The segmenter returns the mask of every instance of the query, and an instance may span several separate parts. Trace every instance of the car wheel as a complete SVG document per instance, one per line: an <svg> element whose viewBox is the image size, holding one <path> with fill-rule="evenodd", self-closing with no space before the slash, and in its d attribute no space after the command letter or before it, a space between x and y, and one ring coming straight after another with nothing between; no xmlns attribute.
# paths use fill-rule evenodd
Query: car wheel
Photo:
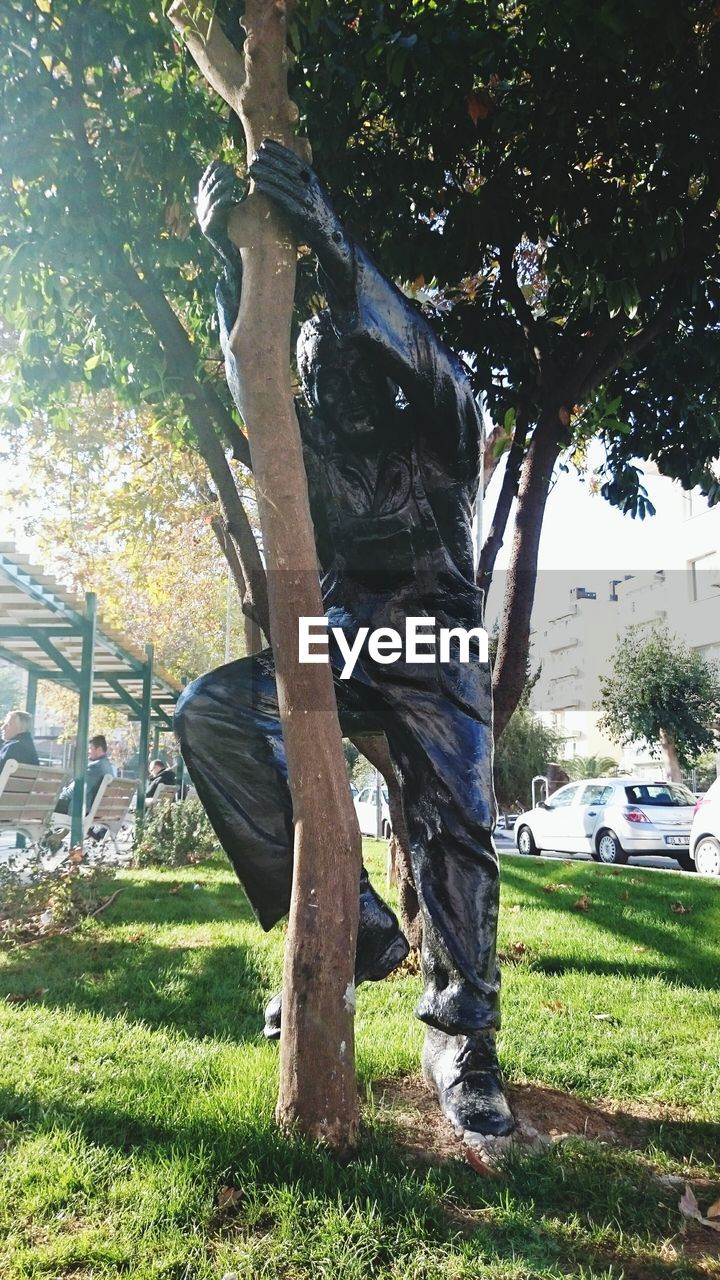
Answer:
<svg viewBox="0 0 720 1280"><path fill-rule="evenodd" d="M697 872L704 875L720 877L720 842L710 835L699 838L694 850L694 861Z"/></svg>
<svg viewBox="0 0 720 1280"><path fill-rule="evenodd" d="M694 873L697 869L693 859L689 853L681 853L675 855L677 861L683 871Z"/></svg>
<svg viewBox="0 0 720 1280"><path fill-rule="evenodd" d="M540 851L537 846L532 833L529 827L523 826L518 833L517 838L517 846L520 853L526 855L537 855Z"/></svg>
<svg viewBox="0 0 720 1280"><path fill-rule="evenodd" d="M626 864L628 856L623 850L618 837L610 830L604 830L600 835L597 842L597 848L598 858L601 863L608 865Z"/></svg>
<svg viewBox="0 0 720 1280"><path fill-rule="evenodd" d="M600 862L600 857L599 853L595 850L591 850L590 853L591 859L596 862Z"/></svg>
<svg viewBox="0 0 720 1280"><path fill-rule="evenodd" d="M383 823L382 832L383 830L383 836L386 840L390 839L392 835L392 831L390 823L386 819Z"/></svg>

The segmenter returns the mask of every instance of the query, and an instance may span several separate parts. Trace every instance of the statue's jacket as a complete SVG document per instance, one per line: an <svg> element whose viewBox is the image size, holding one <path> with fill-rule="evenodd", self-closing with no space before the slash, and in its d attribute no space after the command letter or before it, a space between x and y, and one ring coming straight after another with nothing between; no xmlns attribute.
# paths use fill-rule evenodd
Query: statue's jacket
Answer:
<svg viewBox="0 0 720 1280"><path fill-rule="evenodd" d="M481 421L466 367L438 338L420 310L381 274L365 250L355 245L354 291L345 298L338 297L329 281L324 281L332 322L341 347L355 346L400 389L398 401L373 437L344 435L301 403L298 407L325 606L348 607L361 622L397 626L404 613L434 615L439 624L477 626L481 620L481 597L474 584L471 524L480 473Z"/></svg>

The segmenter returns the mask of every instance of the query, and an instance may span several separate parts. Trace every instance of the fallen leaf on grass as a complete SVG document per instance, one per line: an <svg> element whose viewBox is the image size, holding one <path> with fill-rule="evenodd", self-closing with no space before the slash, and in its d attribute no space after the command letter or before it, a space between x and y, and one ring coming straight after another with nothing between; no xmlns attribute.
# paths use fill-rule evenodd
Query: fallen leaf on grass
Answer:
<svg viewBox="0 0 720 1280"><path fill-rule="evenodd" d="M139 943L145 936L145 932L139 931L134 933L129 936L129 943Z"/></svg>
<svg viewBox="0 0 720 1280"><path fill-rule="evenodd" d="M500 1172L495 1168L483 1160L478 1153L468 1146L463 1148L466 1161L474 1171L482 1176L497 1179L501 1177Z"/></svg>
<svg viewBox="0 0 720 1280"><path fill-rule="evenodd" d="M515 904L509 908L509 913L513 914L518 913L522 910L522 904Z"/></svg>
<svg viewBox="0 0 720 1280"><path fill-rule="evenodd" d="M559 892L560 886L556 884L548 883L543 886L543 891L548 894L553 894Z"/></svg>
<svg viewBox="0 0 720 1280"><path fill-rule="evenodd" d="M678 1207L682 1215L716 1231L720 1231L720 1221L702 1215L699 1208L698 1202L690 1185L686 1182L684 1191L678 1203ZM716 1202L710 1209L717 1209L720 1202Z"/></svg>
<svg viewBox="0 0 720 1280"><path fill-rule="evenodd" d="M605 1013L594 1013L590 1016L596 1020L608 1022L614 1025L620 1025L620 1020L612 1015Z"/></svg>
<svg viewBox="0 0 720 1280"><path fill-rule="evenodd" d="M242 1194L239 1189L229 1185L220 1188L217 1198L217 1204L219 1209L224 1210L235 1207L239 1203Z"/></svg>
<svg viewBox="0 0 720 1280"><path fill-rule="evenodd" d="M648 947L643 945L633 945L632 948L633 952L637 953L646 952L648 949Z"/></svg>
<svg viewBox="0 0 720 1280"><path fill-rule="evenodd" d="M670 909L673 913L681 915L690 913L692 910L692 906L685 906L682 902L678 901L672 904Z"/></svg>
<svg viewBox="0 0 720 1280"><path fill-rule="evenodd" d="M573 905L573 909L580 911L587 911L591 905L591 899L586 895L582 895Z"/></svg>
<svg viewBox="0 0 720 1280"><path fill-rule="evenodd" d="M543 1002L543 1007L549 1011L554 1012L559 1012L563 1011L568 1007L561 1001L557 999L552 1001Z"/></svg>
<svg viewBox="0 0 720 1280"><path fill-rule="evenodd" d="M168 891L169 895L174 896L178 895L182 889L182 885L179 883L171 887Z"/></svg>
<svg viewBox="0 0 720 1280"><path fill-rule="evenodd" d="M521 941L517 941L510 944L509 949L498 952L498 958L501 963L514 963L529 953L530 949L527 944Z"/></svg>

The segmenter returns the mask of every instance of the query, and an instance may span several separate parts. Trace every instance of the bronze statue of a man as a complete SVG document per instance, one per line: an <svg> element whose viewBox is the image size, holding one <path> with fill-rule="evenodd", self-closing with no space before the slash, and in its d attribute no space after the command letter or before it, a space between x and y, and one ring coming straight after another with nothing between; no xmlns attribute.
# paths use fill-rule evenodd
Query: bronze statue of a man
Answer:
<svg viewBox="0 0 720 1280"><path fill-rule="evenodd" d="M298 341L298 366L304 398L298 405L326 615L351 644L362 627L404 629L405 618L434 617L437 627L473 629L481 625L481 598L474 581L471 524L480 470L481 421L465 366L437 337L422 313L385 278L365 251L346 235L315 173L284 146L265 140L249 172L258 188L282 209L296 235L315 252L327 310L306 323ZM400 785L423 924L423 993L415 1013L427 1025L422 1069L455 1129L503 1135L513 1128L496 1055L500 979L495 955L500 873L493 838L491 674L486 663L462 660L455 645L448 661L376 661L365 644L350 679L339 679L343 661L331 637L330 648L341 724L346 733L385 732ZM264 928L269 928L288 911L292 876L292 817L271 650L221 667L189 685L178 704L175 728L199 796ZM202 178L198 203L199 223L224 264L217 296L228 383L237 400L237 373L227 340L238 313L242 276L240 254L227 236L227 218L233 202L233 170L215 163ZM355 981L383 978L403 960L408 948L395 917L362 874ZM281 1004L277 996L266 1009L266 1035L279 1035Z"/></svg>

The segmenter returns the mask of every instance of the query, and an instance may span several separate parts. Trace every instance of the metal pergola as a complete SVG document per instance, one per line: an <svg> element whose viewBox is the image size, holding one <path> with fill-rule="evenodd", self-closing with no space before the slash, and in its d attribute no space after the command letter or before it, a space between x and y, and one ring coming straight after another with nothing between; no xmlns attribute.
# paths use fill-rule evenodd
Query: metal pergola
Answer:
<svg viewBox="0 0 720 1280"><path fill-rule="evenodd" d="M143 652L126 637L105 624L98 614L95 593L88 592L81 600L19 553L13 544L0 542L0 658L27 671L26 709L34 716L38 681L50 681L76 691L79 701L74 765L75 784L71 816L71 838L74 844L81 841L85 799L85 775L92 704L116 708L140 724L139 767L137 813L142 818L147 781L147 767L151 730L155 735L155 752L160 732L172 729L172 711L183 687L153 663L153 645L147 644Z"/></svg>

